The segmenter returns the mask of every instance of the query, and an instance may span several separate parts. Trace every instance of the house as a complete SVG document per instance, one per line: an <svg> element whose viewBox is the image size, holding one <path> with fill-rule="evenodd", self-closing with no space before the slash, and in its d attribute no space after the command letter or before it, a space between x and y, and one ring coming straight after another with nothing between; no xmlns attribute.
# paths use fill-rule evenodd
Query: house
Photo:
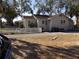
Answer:
<svg viewBox="0 0 79 59"><path fill-rule="evenodd" d="M24 25L24 27L27 28L41 28L43 32L44 31L65 31L72 30L74 26L73 25L73 21L69 18L63 14L59 14L52 16L40 15L26 16L24 16L24 21L23 19Z"/></svg>
<svg viewBox="0 0 79 59"><path fill-rule="evenodd" d="M36 15L32 16L24 16L24 21L23 19L24 25L24 27L27 28L41 28L43 32L44 31L48 31L47 26L47 21L49 17L50 16L42 15Z"/></svg>
<svg viewBox="0 0 79 59"><path fill-rule="evenodd" d="M59 15L55 15L49 18L48 17L49 23L49 31L53 31L57 30L57 32L59 28L59 31L65 31L72 30L74 26L73 20L72 20L63 14L57 14Z"/></svg>

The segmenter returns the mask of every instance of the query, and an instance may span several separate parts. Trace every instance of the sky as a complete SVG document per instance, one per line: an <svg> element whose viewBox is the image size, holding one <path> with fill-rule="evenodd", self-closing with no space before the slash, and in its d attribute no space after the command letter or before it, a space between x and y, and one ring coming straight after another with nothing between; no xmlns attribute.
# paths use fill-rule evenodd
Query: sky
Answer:
<svg viewBox="0 0 79 59"><path fill-rule="evenodd" d="M13 5L13 0L8 0L8 4Z"/></svg>

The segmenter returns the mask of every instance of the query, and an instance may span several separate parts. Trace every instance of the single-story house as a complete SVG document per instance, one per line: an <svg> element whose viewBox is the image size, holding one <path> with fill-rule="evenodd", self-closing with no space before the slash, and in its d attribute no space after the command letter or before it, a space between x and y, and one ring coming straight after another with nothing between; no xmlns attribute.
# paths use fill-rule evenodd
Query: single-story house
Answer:
<svg viewBox="0 0 79 59"><path fill-rule="evenodd" d="M41 15L26 16L22 17L25 18L23 20L24 24L23 22L25 28L41 28L43 32L44 31L65 31L72 30L74 26L72 25L74 25L73 20L72 20L63 14L58 14L53 16Z"/></svg>
<svg viewBox="0 0 79 59"><path fill-rule="evenodd" d="M63 14L57 14L59 15L55 15L47 19L50 21L49 26L49 30L52 31L54 30L54 28L59 28L60 31L64 30L65 31L72 30L74 28L74 24L73 20L72 20L65 15ZM56 29L56 30L57 30L58 29Z"/></svg>

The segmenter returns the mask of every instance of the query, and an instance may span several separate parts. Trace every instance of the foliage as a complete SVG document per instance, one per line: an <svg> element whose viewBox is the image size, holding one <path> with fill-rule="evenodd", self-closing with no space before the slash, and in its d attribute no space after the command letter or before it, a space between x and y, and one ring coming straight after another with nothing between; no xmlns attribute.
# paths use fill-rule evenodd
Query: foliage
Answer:
<svg viewBox="0 0 79 59"><path fill-rule="evenodd" d="M38 8L37 14L38 14L42 13L44 16L45 12L49 13L50 9L53 9L51 8L52 6L52 4L49 3L52 3L53 0L50 0L46 1L48 0L41 1L43 0L39 1L41 0L36 0L36 4L35 7ZM51 6L50 6L50 5L51 5Z"/></svg>
<svg viewBox="0 0 79 59"><path fill-rule="evenodd" d="M15 0L16 4L15 2L15 9L18 14L19 15L20 15L25 12L30 12L30 14L32 9L31 6L31 0L18 0L20 1Z"/></svg>
<svg viewBox="0 0 79 59"><path fill-rule="evenodd" d="M15 27L24 28L23 23L24 22L18 21L17 21L14 23Z"/></svg>
<svg viewBox="0 0 79 59"><path fill-rule="evenodd" d="M53 12L57 14L58 11L58 13L62 11L59 10L62 9L65 5L66 4L62 1L57 2L54 0L44 0L44 3L42 3L42 0L39 2L39 0L35 2L37 2L36 5L37 9L38 8L37 14L43 13L41 14L45 15L43 14L48 13L50 15L52 15ZM57 13L56 11L57 8ZM40 2L41 2L41 3L40 4Z"/></svg>
<svg viewBox="0 0 79 59"><path fill-rule="evenodd" d="M32 11L30 6L31 4L31 0L20 0L16 1L18 0L13 0L13 5L10 5L9 2L8 4L9 0L0 0L1 1L0 4L1 9L0 7L0 13L1 13L3 17L5 17L9 26L12 24L13 24L13 18L14 18L18 15L22 15L22 13L27 12L29 12L31 9L31 13Z"/></svg>

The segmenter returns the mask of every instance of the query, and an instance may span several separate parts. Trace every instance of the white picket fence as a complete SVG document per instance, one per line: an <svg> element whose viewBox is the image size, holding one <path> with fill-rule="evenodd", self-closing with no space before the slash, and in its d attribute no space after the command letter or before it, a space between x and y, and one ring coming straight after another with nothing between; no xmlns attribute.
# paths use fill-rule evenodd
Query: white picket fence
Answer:
<svg viewBox="0 0 79 59"><path fill-rule="evenodd" d="M42 32L42 29L40 28L19 28L21 29L16 29L16 32L28 33L38 33Z"/></svg>
<svg viewBox="0 0 79 59"><path fill-rule="evenodd" d="M42 31L42 29L40 28L0 28L0 32L3 33L41 33Z"/></svg>

